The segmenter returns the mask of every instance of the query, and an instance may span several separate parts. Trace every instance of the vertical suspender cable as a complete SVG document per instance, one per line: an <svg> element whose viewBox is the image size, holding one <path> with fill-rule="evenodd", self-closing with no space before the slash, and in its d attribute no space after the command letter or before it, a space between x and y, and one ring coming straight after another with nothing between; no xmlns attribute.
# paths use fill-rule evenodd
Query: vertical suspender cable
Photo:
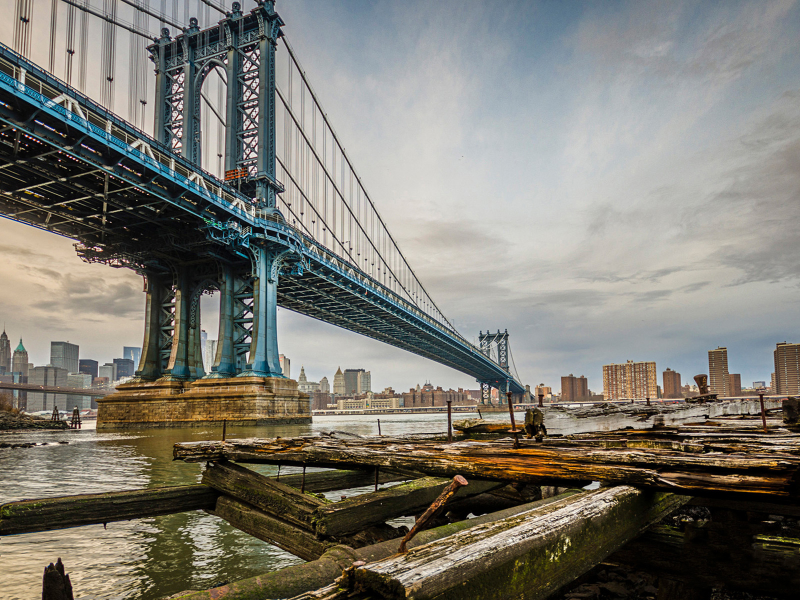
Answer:
<svg viewBox="0 0 800 600"><path fill-rule="evenodd" d="M116 50L116 27L112 22L104 21L103 25L101 63L101 104L113 112L114 109L114 78ZM115 21L117 20L117 2L114 0L104 0L104 12Z"/></svg>
<svg viewBox="0 0 800 600"><path fill-rule="evenodd" d="M15 10L14 48L14 50L25 57L29 57L30 53L30 28L32 0L17 0Z"/></svg>
<svg viewBox="0 0 800 600"><path fill-rule="evenodd" d="M88 45L88 30L89 24L87 11L81 11L80 44L78 52L79 56L79 89L86 94L86 81ZM88 5L88 0L84 0L84 5Z"/></svg>
<svg viewBox="0 0 800 600"><path fill-rule="evenodd" d="M65 59L65 82L72 86L73 60L75 52L75 7L70 4L67 8L66 46Z"/></svg>
<svg viewBox="0 0 800 600"><path fill-rule="evenodd" d="M58 10L60 2L59 0L51 0L50 34L48 64L48 69L50 73L54 73L55 69L55 63L57 39L57 22Z"/></svg>

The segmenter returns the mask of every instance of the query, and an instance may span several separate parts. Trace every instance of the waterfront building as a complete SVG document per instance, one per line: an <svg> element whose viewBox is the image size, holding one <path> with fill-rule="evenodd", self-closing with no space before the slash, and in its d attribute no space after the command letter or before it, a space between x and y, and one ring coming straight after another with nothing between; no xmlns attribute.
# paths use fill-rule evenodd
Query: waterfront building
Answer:
<svg viewBox="0 0 800 600"><path fill-rule="evenodd" d="M766 388L766 382L764 381L754 381L751 388L755 389Z"/></svg>
<svg viewBox="0 0 800 600"><path fill-rule="evenodd" d="M141 355L141 347L135 347L123 346L123 358L132 360L134 364L134 370L138 369L140 361Z"/></svg>
<svg viewBox="0 0 800 600"><path fill-rule="evenodd" d="M20 341L13 354L12 361L12 371L15 372L20 373L22 377L29 377L29 369L28 354L20 337Z"/></svg>
<svg viewBox="0 0 800 600"><path fill-rule="evenodd" d="M541 395L546 399L552 399L553 394L552 393L552 386L546 386L542 383L541 383L535 387L534 392L535 397L538 399L538 396Z"/></svg>
<svg viewBox="0 0 800 600"><path fill-rule="evenodd" d="M113 363L106 363L98 368L99 373L98 378L106 378L109 382L113 382L117 380L116 365Z"/></svg>
<svg viewBox="0 0 800 600"><path fill-rule="evenodd" d="M374 394L370 392L352 397L345 396L337 398L337 406L338 410L393 409L401 407L402 400L399 396L387 397L383 397L383 394Z"/></svg>
<svg viewBox="0 0 800 600"><path fill-rule="evenodd" d="M50 361L51 366L64 369L69 373L75 373L79 372L79 345L66 342L57 342L51 342Z"/></svg>
<svg viewBox="0 0 800 600"><path fill-rule="evenodd" d="M121 379L125 377L133 377L135 370L135 365L133 359L121 358L112 359L115 367L115 375L116 379Z"/></svg>
<svg viewBox="0 0 800 600"><path fill-rule="evenodd" d="M636 362L629 360L623 364L611 364L603 366L603 374L604 396L605 400L618 399L632 399L657 398L658 391L656 366L656 362Z"/></svg>
<svg viewBox="0 0 800 600"><path fill-rule="evenodd" d="M324 377L320 380L319 385L319 392L325 394L330 394L330 385L328 380L327 377Z"/></svg>
<svg viewBox="0 0 800 600"><path fill-rule="evenodd" d="M301 370L298 379L298 391L305 393L312 394L320 390L320 386L318 382L309 382L306 375L304 370L304 366L301 365Z"/></svg>
<svg viewBox="0 0 800 600"><path fill-rule="evenodd" d="M708 381L710 393L716 394L720 397L730 397L728 364L727 351L727 347L718 347L717 349L708 351L709 373L709 377Z"/></svg>
<svg viewBox="0 0 800 600"><path fill-rule="evenodd" d="M347 395L354 395L360 393L359 384L359 374L365 370L361 369L346 369L343 374L344 376L344 383L345 387L344 392Z"/></svg>
<svg viewBox="0 0 800 600"><path fill-rule="evenodd" d="M28 383L35 385L44 386L67 387L67 381L68 371L60 367L48 365L35 367L29 372L28 379ZM62 394L35 392L28 392L27 407L28 412L33 412L47 410L51 410L56 405L60 410L67 410L67 396Z"/></svg>
<svg viewBox="0 0 800 600"><path fill-rule="evenodd" d="M345 394L345 385L344 374L339 366L334 376L333 391L334 395Z"/></svg>
<svg viewBox="0 0 800 600"><path fill-rule="evenodd" d="M663 398L668 399L676 399L684 397L681 388L681 374L668 368L662 373L663 389Z"/></svg>
<svg viewBox="0 0 800 600"><path fill-rule="evenodd" d="M4 327L4 331L0 335L0 373L10 372L11 370L12 359L10 342Z"/></svg>
<svg viewBox="0 0 800 600"><path fill-rule="evenodd" d="M93 379L98 377L98 363L96 360L86 359L79 359L79 368L78 372L84 374L90 375Z"/></svg>
<svg viewBox="0 0 800 600"><path fill-rule="evenodd" d="M371 392L371 372L367 371L361 370L358 376L358 393L362 394L364 393Z"/></svg>
<svg viewBox="0 0 800 600"><path fill-rule="evenodd" d="M742 395L741 374L729 374L729 393L731 397L738 397Z"/></svg>
<svg viewBox="0 0 800 600"><path fill-rule="evenodd" d="M561 401L566 402L583 401L589 398L588 380L583 375L577 378L572 374L561 378Z"/></svg>
<svg viewBox="0 0 800 600"><path fill-rule="evenodd" d="M448 398L451 401L453 406L460 405L472 405L476 404L476 400L470 392L461 388L454 390L453 389L445 390L440 386L435 387L427 381L423 387L410 388L409 392L402 393L403 402L401 406L408 408L431 406L446 406ZM391 396L396 395L392 389L389 393L380 394L380 396Z"/></svg>
<svg viewBox="0 0 800 600"><path fill-rule="evenodd" d="M778 343L774 352L774 363L775 367L773 393L783 395L796 395L800 394L800 344L788 343Z"/></svg>

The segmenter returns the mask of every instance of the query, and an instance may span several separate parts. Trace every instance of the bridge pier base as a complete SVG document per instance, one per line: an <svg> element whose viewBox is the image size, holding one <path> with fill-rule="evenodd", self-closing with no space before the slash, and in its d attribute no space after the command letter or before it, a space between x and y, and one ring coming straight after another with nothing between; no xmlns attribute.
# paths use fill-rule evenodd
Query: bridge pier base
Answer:
<svg viewBox="0 0 800 600"><path fill-rule="evenodd" d="M131 429L202 426L226 421L228 426L249 426L294 423L311 423L309 395L298 391L297 381L276 377L238 377L224 379L199 379L193 382L163 379L155 382L134 382L120 385L117 392L98 400L97 429Z"/></svg>

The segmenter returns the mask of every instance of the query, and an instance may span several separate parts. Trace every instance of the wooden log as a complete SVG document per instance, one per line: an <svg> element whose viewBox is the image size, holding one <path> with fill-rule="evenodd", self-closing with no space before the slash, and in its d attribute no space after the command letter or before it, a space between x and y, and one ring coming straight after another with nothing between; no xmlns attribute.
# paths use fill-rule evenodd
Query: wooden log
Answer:
<svg viewBox="0 0 800 600"><path fill-rule="evenodd" d="M320 493L374 485L375 481L374 469L367 470L332 470L306 473L305 477L301 474L282 475L279 479L270 478L298 489L304 486L305 492ZM378 483L383 484L412 479L420 477L419 474L399 472L381 469L378 476Z"/></svg>
<svg viewBox="0 0 800 600"><path fill-rule="evenodd" d="M73 591L69 576L65 571L64 565L59 557L56 564L51 563L44 569L43 581L42 600L74 600Z"/></svg>
<svg viewBox="0 0 800 600"><path fill-rule="evenodd" d="M450 482L446 479L428 477L374 492L348 498L339 502L319 506L314 512L314 527L318 535L327 536L342 536L354 533L367 526L378 524L397 517L413 515L420 510L427 508ZM458 490L454 499L469 498L502 487L503 483L476 481Z"/></svg>
<svg viewBox="0 0 800 600"><path fill-rule="evenodd" d="M798 497L800 483L800 457L786 453L752 454L699 453L647 448L611 448L541 443L521 439L519 449L513 448L511 440L481 441L470 440L446 444L440 442L385 438L361 438L355 441L305 437L301 438L265 440L253 439L222 442L190 442L175 444L174 458L195 462L226 458L234 461L336 467L372 466L419 471L431 476L450 477L460 474L468 478L540 483L544 481L598 481L695 494L724 493L789 499Z"/></svg>
<svg viewBox="0 0 800 600"><path fill-rule="evenodd" d="M309 531L313 531L314 510L326 504L326 501L309 494L302 493L295 488L262 475L244 467L225 461L218 461L209 464L203 473L202 482L218 491L238 499L282 520Z"/></svg>
<svg viewBox="0 0 800 600"><path fill-rule="evenodd" d="M88 494L12 502L0 506L0 536L51 530L149 517L195 510L213 509L219 493L206 485L185 485L172 487L162 487L94 494Z"/></svg>
<svg viewBox="0 0 800 600"><path fill-rule="evenodd" d="M530 600L544 599L594 566L654 522L683 503L689 498L659 493L647 493L628 486L620 486L571 497L548 505L543 508L467 530L415 549L404 555L397 555L354 569L355 590L391 599L413 598L420 600L435 598L442 600L468 597L477 600L523 597Z"/></svg>
<svg viewBox="0 0 800 600"><path fill-rule="evenodd" d="M211 513L227 521L235 527L257 538L272 544L305 560L316 560L329 548L335 544L320 540L305 528L283 521L249 504L228 496L221 496L217 501L215 509Z"/></svg>
<svg viewBox="0 0 800 600"><path fill-rule="evenodd" d="M707 525L696 528L690 527L684 532L669 526L657 525L610 556L606 562L646 571L665 579L681 581L696 589L722 588L746 592L760 596L765 595L794 599L800 586L800 539L761 534L751 535L747 532L742 536L726 522L713 533L706 530Z"/></svg>

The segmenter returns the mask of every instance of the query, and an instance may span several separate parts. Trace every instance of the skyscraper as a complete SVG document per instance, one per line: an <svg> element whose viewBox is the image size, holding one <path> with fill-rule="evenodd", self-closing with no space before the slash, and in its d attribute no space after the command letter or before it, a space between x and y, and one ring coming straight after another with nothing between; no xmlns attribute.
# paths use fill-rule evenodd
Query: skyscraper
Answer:
<svg viewBox="0 0 800 600"><path fill-rule="evenodd" d="M729 374L729 392L731 397L738 397L742 395L741 376L740 374Z"/></svg>
<svg viewBox="0 0 800 600"><path fill-rule="evenodd" d="M345 389L344 394L351 395L362 393L361 385L364 377L363 373L366 373L364 369L346 369L344 372L344 385Z"/></svg>
<svg viewBox="0 0 800 600"><path fill-rule="evenodd" d="M287 378L291 378L290 359L286 357L281 353L279 356L279 363L282 370L282 374Z"/></svg>
<svg viewBox="0 0 800 600"><path fill-rule="evenodd" d="M48 366L40 366L32 369L28 378L28 382L35 385L48 386L66 387L68 373L66 369L58 367ZM52 410L53 406L57 406L61 410L67 410L67 396L62 394L35 392L28 392L27 410L31 412L46 410Z"/></svg>
<svg viewBox="0 0 800 600"><path fill-rule="evenodd" d="M360 370L358 377L358 393L363 394L371 391L371 371Z"/></svg>
<svg viewBox="0 0 800 600"><path fill-rule="evenodd" d="M14 352L12 360L12 371L15 372L21 373L22 377L28 377L29 373L29 369L28 354L22 342L22 338L20 338L19 344Z"/></svg>
<svg viewBox="0 0 800 600"><path fill-rule="evenodd" d="M339 394L341 395L346 393L345 391L345 387L346 389L344 376L339 366L334 376L333 391L334 394Z"/></svg>
<svg viewBox="0 0 800 600"><path fill-rule="evenodd" d="M50 363L51 366L64 369L69 373L79 373L79 346L68 342L51 342Z"/></svg>
<svg viewBox="0 0 800 600"><path fill-rule="evenodd" d="M658 398L658 392L656 362L636 362L629 360L624 364L612 364L603 366L603 375L604 395L605 399L629 399Z"/></svg>
<svg viewBox="0 0 800 600"><path fill-rule="evenodd" d="M319 391L322 393L329 394L330 392L330 386L327 377L322 377L319 383Z"/></svg>
<svg viewBox="0 0 800 600"><path fill-rule="evenodd" d="M785 343L778 343L774 352L774 360L775 368L773 393L784 395L796 395L800 394L800 344Z"/></svg>
<svg viewBox="0 0 800 600"><path fill-rule="evenodd" d="M133 360L124 358L112 359L115 366L116 379L120 379L124 377L133 377L135 370L135 365Z"/></svg>
<svg viewBox="0 0 800 600"><path fill-rule="evenodd" d="M711 394L716 394L720 397L730 397L729 379L727 353L727 347L718 347L717 349L708 351L709 371L709 390Z"/></svg>
<svg viewBox="0 0 800 600"><path fill-rule="evenodd" d="M11 372L11 351L10 342L5 330L5 328L0 336L0 372Z"/></svg>
<svg viewBox="0 0 800 600"><path fill-rule="evenodd" d="M88 359L79 359L79 373L86 374L90 375L93 379L98 377L98 362L94 360Z"/></svg>
<svg viewBox="0 0 800 600"><path fill-rule="evenodd" d="M662 373L663 389L663 397L666 399L675 399L684 397L681 391L681 374L668 368Z"/></svg>
<svg viewBox="0 0 800 600"><path fill-rule="evenodd" d="M589 394L588 385L588 381L583 375L576 378L572 373L569 376L561 377L561 400L564 402L582 401L588 399Z"/></svg>
<svg viewBox="0 0 800 600"><path fill-rule="evenodd" d="M132 360L134 364L134 370L138 369L139 364L141 356L141 347L133 347L123 346L123 358Z"/></svg>

